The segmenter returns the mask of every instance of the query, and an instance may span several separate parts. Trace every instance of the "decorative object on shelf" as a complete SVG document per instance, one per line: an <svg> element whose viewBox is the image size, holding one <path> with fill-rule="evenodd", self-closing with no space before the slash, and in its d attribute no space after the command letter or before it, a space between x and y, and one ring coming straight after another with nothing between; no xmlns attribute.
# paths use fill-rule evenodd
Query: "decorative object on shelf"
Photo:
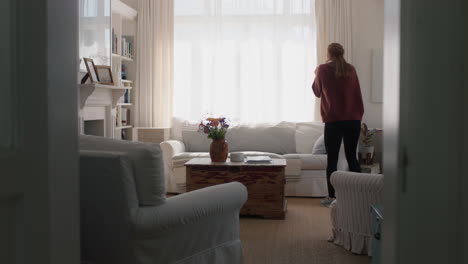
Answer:
<svg viewBox="0 0 468 264"><path fill-rule="evenodd" d="M213 162L226 162L228 155L228 144L225 138L227 131L229 127L229 121L224 117L220 118L208 118L202 121L199 125L199 132L203 132L203 133L207 134L207 137L213 140L210 146L210 157Z"/></svg>
<svg viewBox="0 0 468 264"><path fill-rule="evenodd" d="M362 164L369 165L373 164L375 154L374 150L373 141L376 133L376 129L369 130L367 125L363 122L361 129L361 133L359 149L358 153L359 161Z"/></svg>
<svg viewBox="0 0 468 264"><path fill-rule="evenodd" d="M132 87L133 82L129 80L122 80L122 85L125 87Z"/></svg>
<svg viewBox="0 0 468 264"><path fill-rule="evenodd" d="M127 118L127 109L123 108L121 110L121 126L126 126L128 125Z"/></svg>
<svg viewBox="0 0 468 264"><path fill-rule="evenodd" d="M87 58L83 58L84 63L86 67L87 71L86 75L82 78L81 83L83 84L86 82L88 78L90 79L91 83L98 83L99 81L99 77L93 59Z"/></svg>
<svg viewBox="0 0 468 264"><path fill-rule="evenodd" d="M127 78L127 66L124 64L122 64L121 67L121 78L122 80L126 80Z"/></svg>
<svg viewBox="0 0 468 264"><path fill-rule="evenodd" d="M114 85L114 80L111 68L110 66L100 65L96 65L95 67L98 75L99 77L99 83L101 84L110 85Z"/></svg>

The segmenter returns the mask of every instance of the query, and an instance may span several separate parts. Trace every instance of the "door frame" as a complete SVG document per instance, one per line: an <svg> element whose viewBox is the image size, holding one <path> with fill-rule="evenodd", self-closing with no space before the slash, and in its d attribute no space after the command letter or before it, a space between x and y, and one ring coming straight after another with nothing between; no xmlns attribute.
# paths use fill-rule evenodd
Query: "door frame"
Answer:
<svg viewBox="0 0 468 264"><path fill-rule="evenodd" d="M14 137L5 141L0 152L0 262L4 261L14 264L21 263L80 264L78 133L77 79L78 67L78 0L7 0L1 3L8 9L1 10L8 13L0 27L9 34L2 34L2 45L10 57L5 56L5 62L0 66L8 75L4 84L0 89L4 100L8 103L7 110L1 113L8 115L10 122L2 125L12 128L13 133L8 133L6 138Z"/></svg>
<svg viewBox="0 0 468 264"><path fill-rule="evenodd" d="M468 55L466 49L468 42L467 16L468 12L467 2L462 0L448 1L415 1L385 0L384 110L384 187L384 214L382 263L386 264L423 263L468 263L468 255L466 248L468 241L468 173L468 108L466 102L468 102ZM461 47L457 53L452 44Z"/></svg>

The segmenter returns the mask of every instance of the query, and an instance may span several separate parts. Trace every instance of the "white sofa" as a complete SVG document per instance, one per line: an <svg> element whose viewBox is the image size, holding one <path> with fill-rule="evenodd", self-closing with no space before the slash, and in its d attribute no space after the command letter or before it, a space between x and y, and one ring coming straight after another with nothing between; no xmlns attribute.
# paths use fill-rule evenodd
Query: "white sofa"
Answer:
<svg viewBox="0 0 468 264"><path fill-rule="evenodd" d="M295 123L289 122L282 122L277 124L242 125L229 128L227 138L230 152L242 152L248 155L267 155L273 158L282 158L287 159L285 195L290 196L321 197L327 196L326 171L327 161L326 152L322 151L321 154L312 154L316 142L323 133L323 124L314 122ZM174 119L171 131L171 140L160 143L163 151L166 177L166 187L168 192L181 193L186 192L186 176L184 164L192 158L199 157L209 157L209 146L211 142L203 133L197 132L198 123ZM340 155L339 168L346 171L347 165L342 147Z"/></svg>
<svg viewBox="0 0 468 264"><path fill-rule="evenodd" d="M331 211L331 218L333 227L331 241L336 244L341 246L350 251L357 254L366 254L372 257L372 239L373 241L371 205L381 205L383 201L383 174L370 174L341 171L337 171L332 174L331 181L336 191L336 203Z"/></svg>
<svg viewBox="0 0 468 264"><path fill-rule="evenodd" d="M223 184L167 198L164 185L162 157L159 145L102 138L90 136L80 136L80 215L82 260L90 263L111 264L143 264L166 263L192 264L215 263L238 264L243 263L242 245L239 236L239 212L247 198L247 190L241 183Z"/></svg>

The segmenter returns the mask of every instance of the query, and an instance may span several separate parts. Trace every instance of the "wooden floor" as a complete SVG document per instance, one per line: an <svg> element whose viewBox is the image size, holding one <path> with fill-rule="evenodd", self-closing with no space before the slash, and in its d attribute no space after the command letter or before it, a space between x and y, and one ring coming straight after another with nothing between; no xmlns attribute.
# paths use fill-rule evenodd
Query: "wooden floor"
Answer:
<svg viewBox="0 0 468 264"><path fill-rule="evenodd" d="M320 207L320 199L306 198L288 198L288 209L285 220L267 220L259 218L253 218L241 217L240 225L241 233L241 239L244 250L245 264L327 264L370 264L370 257L355 255L327 241L331 234L330 209L325 207Z"/></svg>

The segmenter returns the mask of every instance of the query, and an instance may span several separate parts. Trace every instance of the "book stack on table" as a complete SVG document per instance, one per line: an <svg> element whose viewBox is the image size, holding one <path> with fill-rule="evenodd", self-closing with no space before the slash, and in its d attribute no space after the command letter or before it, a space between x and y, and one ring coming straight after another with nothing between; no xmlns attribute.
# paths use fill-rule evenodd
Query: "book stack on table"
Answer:
<svg viewBox="0 0 468 264"><path fill-rule="evenodd" d="M268 156L247 156L245 160L246 163L271 163L272 161L272 159Z"/></svg>

